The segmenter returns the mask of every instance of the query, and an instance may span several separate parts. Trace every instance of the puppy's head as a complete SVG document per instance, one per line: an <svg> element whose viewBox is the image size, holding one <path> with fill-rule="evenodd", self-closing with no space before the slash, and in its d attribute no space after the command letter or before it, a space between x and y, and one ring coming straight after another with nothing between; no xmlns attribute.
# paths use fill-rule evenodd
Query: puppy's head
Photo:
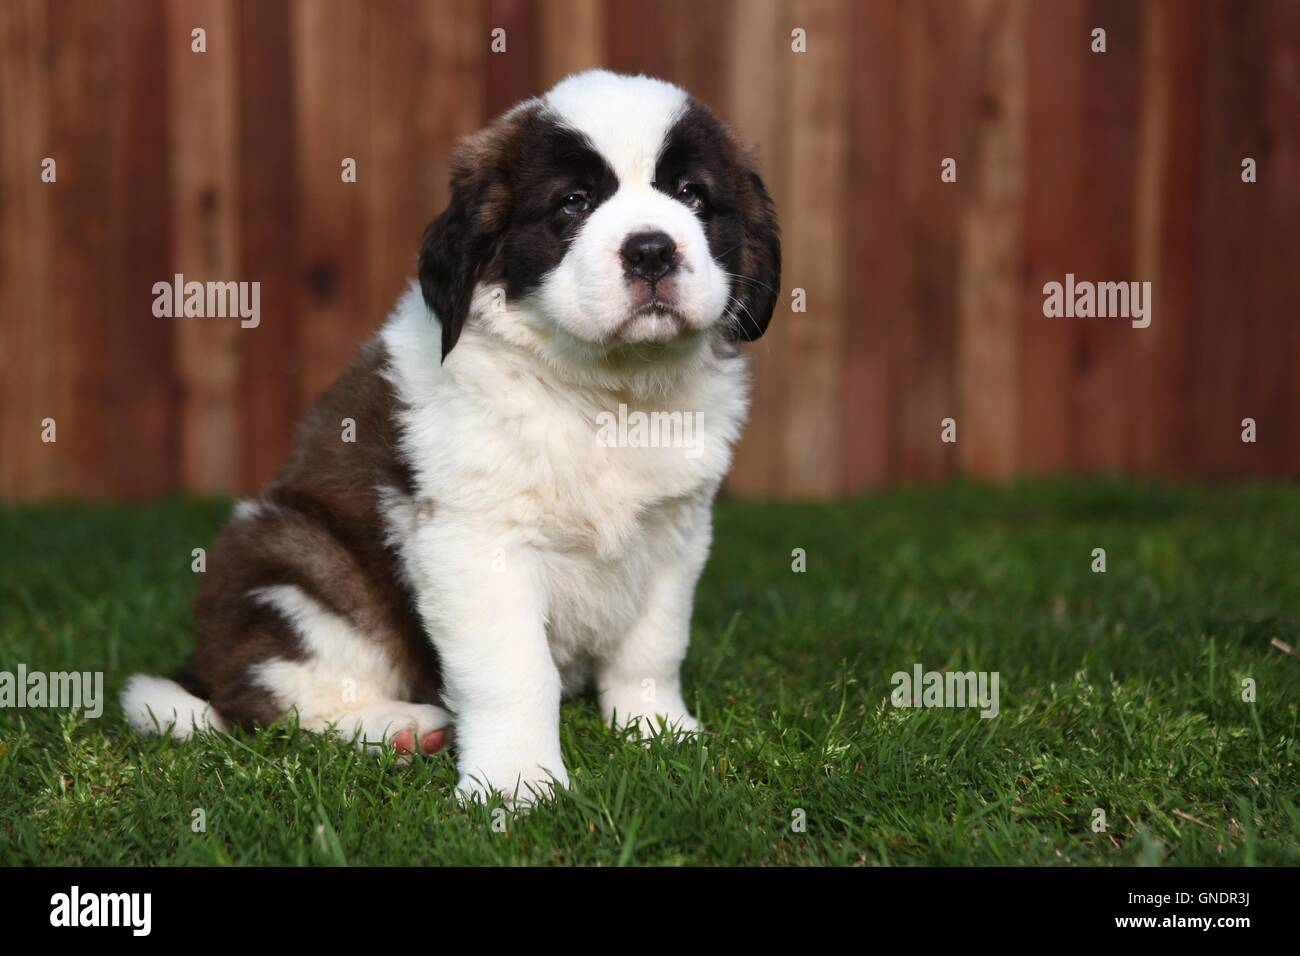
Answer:
<svg viewBox="0 0 1300 956"><path fill-rule="evenodd" d="M780 282L780 248L772 201L749 160L724 125L675 86L653 79L596 71L567 78L542 98L521 103L485 130L461 142L453 158L451 202L426 232L419 265L422 294L442 325L444 359L468 321L480 321L542 347L599 356L621 351L652 355L636 347L655 342L685 348L713 339L752 340L762 335L772 317Z"/></svg>

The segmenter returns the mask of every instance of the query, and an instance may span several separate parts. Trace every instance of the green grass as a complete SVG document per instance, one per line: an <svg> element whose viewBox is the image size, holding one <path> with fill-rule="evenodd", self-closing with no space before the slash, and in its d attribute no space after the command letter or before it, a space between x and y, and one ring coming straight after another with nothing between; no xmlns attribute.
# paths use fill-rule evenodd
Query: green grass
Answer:
<svg viewBox="0 0 1300 956"><path fill-rule="evenodd" d="M568 702L563 713L563 748L574 785L551 807L511 816L450 800L455 770L445 754L404 768L283 725L254 736L217 736L189 744L133 736L112 701L97 721L58 711L0 709L0 861L23 864L1220 864L1300 864L1300 661L1269 646L1272 636L1300 646L1300 489L1284 485L1178 488L1096 481L907 490L836 504L719 504L714 552L700 590L685 683L709 734L696 742L643 746L604 730L592 701ZM131 671L169 672L187 652L191 548L208 545L228 510L224 503L170 502L138 508L63 506L0 510L0 670L103 670L111 698ZM930 669L998 671L1002 714L986 721L970 710L899 710L888 705L891 675L918 662ZM1089 571L1096 546L1107 549L1107 574ZM791 550L807 549L807 573L791 571ZM1108 833L1091 832L1093 808L1106 811ZM1258 701L1242 702L1242 680L1256 681ZM206 816L206 832L194 832L195 810Z"/></svg>

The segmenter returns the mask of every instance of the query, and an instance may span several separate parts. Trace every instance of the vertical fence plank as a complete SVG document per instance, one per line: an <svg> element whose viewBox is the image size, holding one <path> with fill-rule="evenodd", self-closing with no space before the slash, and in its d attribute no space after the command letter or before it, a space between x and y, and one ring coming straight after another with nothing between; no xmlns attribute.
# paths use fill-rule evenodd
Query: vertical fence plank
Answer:
<svg viewBox="0 0 1300 956"><path fill-rule="evenodd" d="M172 79L169 102L172 162L173 265L186 282L239 281L238 218L239 204L237 122L238 23L232 1L168 0L166 38L169 75ZM168 320L174 324L175 358L181 392L179 453L181 482L188 491L205 494L226 493L236 487L239 471L239 433L236 398L239 379L239 319L233 318L176 317ZM192 30L206 29L206 53L192 52Z"/></svg>
<svg viewBox="0 0 1300 956"><path fill-rule="evenodd" d="M41 181L42 159L53 158L49 126L48 7L39 0L0 4L0 196L0 317L0 351L6 368L0 379L0 496L7 500L49 497L57 493L58 444L42 444L42 420L59 412L53 399L54 349L61 345L48 321L53 281L51 199L58 185Z"/></svg>
<svg viewBox="0 0 1300 956"><path fill-rule="evenodd" d="M489 0L487 14L489 35L483 42L496 41L491 35L499 30L504 32L505 51L493 50L490 45L487 63L487 107L489 116L496 116L515 103L540 91L540 31L536 0Z"/></svg>
<svg viewBox="0 0 1300 956"><path fill-rule="evenodd" d="M645 4L644 0L606 0L604 26L605 65L610 69L621 72L667 77L671 68L671 23L679 13L668 3ZM772 5L772 0L762 0L754 5L753 16L761 22ZM732 29L743 29L744 22L732 18Z"/></svg>
<svg viewBox="0 0 1300 956"><path fill-rule="evenodd" d="M844 291L844 254L847 225L841 199L847 175L848 142L846 136L849 20L850 5L845 2L792 2L788 8L789 25L807 30L807 52L781 54L790 57L785 79L789 86L788 122L790 139L783 194L786 214L785 244L788 278L782 281L786 289L803 288L807 294L807 311L788 313L783 358L799 370L796 386L784 390L785 430L783 449L783 493L800 498L834 494L839 482L839 431L841 426L840 357Z"/></svg>
<svg viewBox="0 0 1300 956"><path fill-rule="evenodd" d="M960 417L954 386L955 373L956 273L958 266L958 228L961 194L940 181L941 159L959 154L963 138L958 95L963 79L962 38L967 9L931 0L904 4L901 11L900 132L897 160L900 166L904 224L899 239L904 245L905 282L894 339L900 379L898 476L905 480L931 481L951 475L955 462L954 444L941 442L941 420Z"/></svg>
<svg viewBox="0 0 1300 956"><path fill-rule="evenodd" d="M1241 420L1245 417L1265 417L1255 384L1262 328L1259 260L1264 213L1261 189L1241 181L1241 158L1264 156L1262 113L1267 22L1263 5L1211 1L1201 7L1208 39L1203 72L1205 87L1205 134L1200 155L1200 197L1203 213L1199 242L1200 270L1192 364L1195 386L1190 411L1197 426L1199 472L1211 475L1235 475L1249 470L1254 447L1241 442Z"/></svg>
<svg viewBox="0 0 1300 956"><path fill-rule="evenodd" d="M605 32L603 26L604 6L601 0L545 0L538 9L541 38L540 74L540 93L570 74L603 65Z"/></svg>
<svg viewBox="0 0 1300 956"><path fill-rule="evenodd" d="M295 118L295 226L297 351L300 357L299 402L308 405L337 377L374 322L368 314L367 236L362 181L375 174L368 143L368 18L365 6L342 0L298 0L293 11ZM349 158L357 162L357 183L343 182L342 163Z"/></svg>
<svg viewBox="0 0 1300 956"><path fill-rule="evenodd" d="M961 264L957 330L959 423L958 455L964 474L1003 481L1017 472L1019 417L1019 347L1017 313L1025 259L1021 211L1025 192L1025 138L1027 78L1024 61L1029 6L1020 0L1008 3L990 1L971 4L970 40L974 45L975 79L963 104L967 118L977 123L973 148L958 182L969 197L961 227Z"/></svg>
<svg viewBox="0 0 1300 956"><path fill-rule="evenodd" d="M111 323L111 292L117 280L117 250L113 244L111 145L114 139L112 106L116 91L115 29L111 8L101 3L81 2L64 6L49 22L53 61L50 109L53 155L59 157L57 186L53 190L50 212L53 224L53 294L48 321L52 329L55 370L53 394L58 405L58 491L66 497L110 496L109 440L130 446L153 437L134 434L112 403L104 357Z"/></svg>
<svg viewBox="0 0 1300 956"><path fill-rule="evenodd" d="M1133 191L1140 17L1138 7L1124 0L1092 0L1079 43L1088 51L1084 61L1083 111L1078 118L1085 148L1073 159L1079 170L1069 268L1080 282L1125 282L1140 278L1133 273ZM1061 320L1077 325L1071 389L1071 459L1074 469L1083 473L1124 469L1129 459L1128 368L1135 337L1146 333L1123 318L1079 317ZM1098 54L1088 49L1091 29L1107 30L1107 52Z"/></svg>
<svg viewBox="0 0 1300 956"><path fill-rule="evenodd" d="M242 447L239 483L244 492L252 492L269 482L281 466L290 444L299 408L300 353L294 304L295 280L294 223L297 213L293 180L295 170L292 11L287 3L243 2L240 8L240 81L241 279L260 282L260 324L238 332L244 353L239 402Z"/></svg>
<svg viewBox="0 0 1300 956"><path fill-rule="evenodd" d="M1259 423L1255 444L1241 444L1242 473L1270 476L1296 472L1291 463L1300 434L1300 361L1300 209L1300 4L1275 0L1252 13L1257 21L1244 27L1248 42L1258 42L1264 54L1256 66L1258 77L1237 109L1251 117L1253 130L1242 148L1255 149L1260 172L1257 184L1240 184L1240 157L1237 161L1235 189L1256 191L1257 231L1254 310L1256 331L1246 359L1251 390L1248 409L1235 422L1239 439L1241 418L1251 415ZM1243 45L1237 57L1249 56Z"/></svg>
<svg viewBox="0 0 1300 956"><path fill-rule="evenodd" d="M429 9L413 0L388 0L368 6L369 67L368 138L368 168L359 181L366 221L366 317L376 326L414 271L420 234L428 212L419 198L422 175L418 128L434 119L430 114L446 102L427 103L428 88L421 82L427 71L434 72L438 66L420 15ZM451 8L439 3L436 13L452 25Z"/></svg>
<svg viewBox="0 0 1300 956"><path fill-rule="evenodd" d="M842 487L853 492L888 481L896 461L898 395L894 345L896 318L901 309L900 166L896 148L900 126L900 0L884 0L854 7L851 97L851 154L847 204L852 225L848 235L848 274L852 277L846 296L842 402L844 421L840 436Z"/></svg>
<svg viewBox="0 0 1300 956"><path fill-rule="evenodd" d="M420 239L425 226L443 210L448 198L449 156L457 139L481 127L486 120L486 84L482 82L489 47L485 5L478 0L449 0L434 7L403 0L370 8L370 174L362 179L367 231L369 282L367 316L376 328L415 274Z"/></svg>
<svg viewBox="0 0 1300 956"><path fill-rule="evenodd" d="M118 81L111 100L110 219L111 237L104 261L111 263L112 281L108 283L107 338L102 356L113 411L104 464L100 472L101 491L138 500L175 490L177 476L177 431L176 384L172 362L176 321L153 316L153 285L160 281L171 282L171 213L168 175L167 40L163 0L117 0L110 7Z"/></svg>
<svg viewBox="0 0 1300 956"><path fill-rule="evenodd" d="M690 92L695 99L720 112L726 105L728 61L733 38L728 35L739 16L746 16L744 0L739 3L739 10L727 0L701 4L695 0L671 0L667 7L671 10L670 32L667 38L672 60L672 79ZM785 56L789 48L788 42L765 57L763 63L771 67L775 58ZM761 16L761 6L754 6L753 15Z"/></svg>
<svg viewBox="0 0 1300 956"><path fill-rule="evenodd" d="M1028 185L1024 210L1027 263L1020 329L1021 364L1019 454L1021 470L1035 475L1065 472L1074 441L1070 399L1076 323L1072 320L1043 316L1043 285L1050 281L1064 282L1066 272L1074 270L1078 212L1087 197L1081 197L1078 158L1086 148L1083 120L1083 68L1088 52L1088 29L1083 0L1065 0L1051 5L1032 3L1029 16Z"/></svg>
<svg viewBox="0 0 1300 956"><path fill-rule="evenodd" d="M755 0L728 5L729 23L721 35L726 39L726 82L724 115L754 150L760 173L774 199L783 230L788 228L784 170L786 158L787 120L784 77L790 64L789 40L780 0ZM727 488L742 496L774 497L779 489L783 439L781 371L784 339L789 319L789 265L787 261L776 310L767 332L761 339L744 347L750 359L751 401L749 420L736 449Z"/></svg>
<svg viewBox="0 0 1300 956"><path fill-rule="evenodd" d="M1254 360L1270 369L1270 391L1277 396L1276 417L1263 426L1270 432L1259 440L1277 452L1267 452L1260 466L1272 473L1300 476L1300 344L1300 324L1297 320L1300 300L1300 4L1275 0L1268 30L1266 119L1271 147L1266 154L1266 171L1261 180L1265 210L1265 237L1261 254L1262 277L1261 306L1265 311L1272 331L1266 350Z"/></svg>
<svg viewBox="0 0 1300 956"><path fill-rule="evenodd" d="M481 128L493 115L489 110L489 93L485 80L491 56L487 39L489 6L484 0L451 0L445 7L424 10L421 20L422 49L428 50L429 60L421 74L416 143L421 206L416 240L426 223L441 213L449 198L449 160L452 145L460 138Z"/></svg>
<svg viewBox="0 0 1300 956"><path fill-rule="evenodd" d="M1147 330L1133 330L1128 394L1133 440L1131 466L1140 474L1169 477L1185 473L1190 457L1193 435L1189 397L1196 386L1187 373L1187 358L1194 310L1197 267L1194 237L1198 229L1197 176L1201 104L1199 80L1200 19L1188 15L1181 0L1153 0L1143 6L1138 144L1135 169L1134 280L1150 280L1160 313Z"/></svg>

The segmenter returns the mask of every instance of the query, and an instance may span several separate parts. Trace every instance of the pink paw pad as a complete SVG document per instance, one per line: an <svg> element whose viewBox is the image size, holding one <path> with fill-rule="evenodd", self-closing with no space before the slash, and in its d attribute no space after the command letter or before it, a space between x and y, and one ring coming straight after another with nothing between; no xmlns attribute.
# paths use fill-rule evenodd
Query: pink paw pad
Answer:
<svg viewBox="0 0 1300 956"><path fill-rule="evenodd" d="M420 739L420 749L423 754L430 755L438 753L446 748L448 744L448 732L444 727L426 733Z"/></svg>

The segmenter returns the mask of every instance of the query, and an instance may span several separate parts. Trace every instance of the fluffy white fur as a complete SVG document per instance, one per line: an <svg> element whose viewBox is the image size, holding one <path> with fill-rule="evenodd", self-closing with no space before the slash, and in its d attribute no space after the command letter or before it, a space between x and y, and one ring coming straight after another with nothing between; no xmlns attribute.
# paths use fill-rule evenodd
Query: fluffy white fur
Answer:
<svg viewBox="0 0 1300 956"><path fill-rule="evenodd" d="M734 349L715 349L709 330L722 320L730 289L728 276L712 258L700 222L685 206L651 187L657 152L687 98L681 90L660 81L595 72L568 79L546 96L547 106L588 137L619 176L619 191L596 209L564 258L531 296L508 302L501 289L481 285L458 343L443 362L440 326L413 284L380 332L390 363L387 373L401 401L401 454L414 470L416 493L380 488L388 543L397 548L442 669L446 704L455 715L460 795L470 797L496 791L525 803L569 781L560 750L559 709L562 695L594 684L606 720L637 723L645 732L698 730L681 692L679 670L688 645L693 593L711 544L711 505L746 413L745 361ZM261 667L259 682L285 702L296 702L304 727L340 727L366 743L389 736L396 724L427 730L449 719L441 709L400 703L407 692L365 638L294 588L279 587L258 594L294 622L312 662L277 661ZM686 328L669 327L656 315L616 335L631 301L617 251L630 232L666 231L683 253L675 294ZM631 411L702 414L702 433L695 447L607 447L596 439L601 413L616 415L621 404ZM167 691L183 726L203 704ZM356 679L356 700L342 700L341 680Z"/></svg>
<svg viewBox="0 0 1300 956"><path fill-rule="evenodd" d="M599 345L629 305L616 249L628 234L647 228L667 231L683 251L685 280L677 294L693 330L702 331L721 319L729 291L727 278L711 258L700 223L685 207L649 186L655 156L685 96L669 84L597 73L570 79L548 94L547 103L590 138L621 178L618 192L594 212L565 258L533 297L512 304L491 287L477 290L473 317L445 364L440 365L440 332L413 286L383 330L394 386L405 403L403 457L415 464L418 497L439 503L421 519L414 504L390 494L391 524L410 523L400 548L444 672L446 702L456 715L461 793L541 794L568 780L558 744L561 695L594 681L604 717L652 731L665 725L687 732L699 728L681 695L679 669L687 649L693 594L711 542L711 506L747 409L743 358L716 356L706 336L689 332L662 344ZM637 411L703 413L702 449L697 457L680 448L608 448L595 441L598 415L617 412L620 402Z"/></svg>
<svg viewBox="0 0 1300 956"><path fill-rule="evenodd" d="M693 593L711 544L711 501L726 470L746 409L743 359L715 357L707 347L650 377L639 368L620 385L579 365L563 388L556 388L555 358L542 343L516 344L494 335L491 323L469 324L445 365L439 365L441 337L416 289L412 287L382 333L392 359L391 378L405 403L403 456L415 464L418 495L439 503L423 513L408 498L389 492L390 524L411 529L399 541L407 573L421 596L420 608L442 664L447 705L455 712L462 793L547 791L549 778L568 783L559 747L559 703L563 691L576 691L593 678L605 718L638 722L649 732L662 720L688 732L698 727L682 699L678 671L687 648ZM703 412L702 445L698 457L682 448L608 448L597 443L597 415L615 410L621 401L638 410ZM511 321L512 307L498 321Z"/></svg>
<svg viewBox="0 0 1300 956"><path fill-rule="evenodd" d="M208 703L189 693L173 680L137 674L128 678L121 695L121 703L128 723L138 732L144 734L166 733L177 739L186 740L198 733L226 730L225 724Z"/></svg>
<svg viewBox="0 0 1300 956"><path fill-rule="evenodd" d="M746 410L744 359L716 356L706 336L689 332L662 344L645 344L643 335L622 346L600 346L629 305L616 250L630 232L660 228L675 239L684 256L678 299L693 331L702 332L721 319L729 291L728 278L711 258L702 228L689 210L649 185L657 153L686 96L665 82L597 72L569 79L546 96L547 104L590 139L620 177L619 191L595 211L561 264L534 295L514 304L489 286L476 292L474 314L444 365L439 328L413 286L383 329L394 386L405 404L403 456L416 467L417 498L438 503L432 510L389 492L389 526L410 528L396 538L443 670L446 702L455 714L461 794L469 796L495 790L525 799L569 782L559 746L559 699L593 680L605 719L689 731L699 728L681 695L679 669L687 649L694 589L711 545L711 502L726 471ZM689 457L683 448L607 448L596 442L596 419L624 403L633 410L703 413L702 454Z"/></svg>

